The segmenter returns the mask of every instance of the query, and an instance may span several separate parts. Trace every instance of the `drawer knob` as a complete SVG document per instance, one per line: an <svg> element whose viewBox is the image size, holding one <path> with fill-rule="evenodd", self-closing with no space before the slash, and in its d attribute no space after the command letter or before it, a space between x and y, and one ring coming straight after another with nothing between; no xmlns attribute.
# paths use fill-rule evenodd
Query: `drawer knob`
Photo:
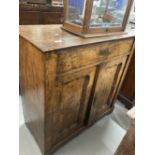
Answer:
<svg viewBox="0 0 155 155"><path fill-rule="evenodd" d="M109 53L109 49L107 48L105 49L101 49L100 54L101 55L108 55Z"/></svg>

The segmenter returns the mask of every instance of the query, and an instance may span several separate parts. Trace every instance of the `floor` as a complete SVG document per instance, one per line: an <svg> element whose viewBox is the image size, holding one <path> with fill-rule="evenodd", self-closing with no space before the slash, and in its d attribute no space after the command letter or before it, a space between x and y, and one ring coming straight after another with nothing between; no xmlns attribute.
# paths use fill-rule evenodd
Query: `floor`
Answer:
<svg viewBox="0 0 155 155"><path fill-rule="evenodd" d="M124 136L125 135L129 125L129 120L126 115L127 109L118 101L116 101L115 108L112 114L109 115L105 117L99 121L94 125L92 127L85 131L77 137L75 138L59 149L52 155L113 155ZM21 98L19 98L20 108L19 132L20 140L20 155L41 155L40 151L35 141L27 128L24 123L23 113L22 109Z"/></svg>

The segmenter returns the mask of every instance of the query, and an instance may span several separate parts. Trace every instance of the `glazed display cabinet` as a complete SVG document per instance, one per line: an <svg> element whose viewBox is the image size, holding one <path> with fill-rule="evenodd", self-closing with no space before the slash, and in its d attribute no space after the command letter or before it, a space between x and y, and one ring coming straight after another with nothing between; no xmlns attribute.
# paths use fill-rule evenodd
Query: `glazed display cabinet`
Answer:
<svg viewBox="0 0 155 155"><path fill-rule="evenodd" d="M63 28L66 30L81 36L84 37L92 37L97 36L114 35L123 34L127 24L129 15L133 1L134 0L77 0L64 0L64 21Z"/></svg>

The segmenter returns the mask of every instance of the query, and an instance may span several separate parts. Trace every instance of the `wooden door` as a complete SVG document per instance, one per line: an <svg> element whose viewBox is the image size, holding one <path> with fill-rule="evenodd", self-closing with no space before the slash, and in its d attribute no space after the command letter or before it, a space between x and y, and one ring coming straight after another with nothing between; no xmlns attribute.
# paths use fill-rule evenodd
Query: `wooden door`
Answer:
<svg viewBox="0 0 155 155"><path fill-rule="evenodd" d="M86 111L88 107L88 102L93 84L95 75L95 67L86 70L82 70L78 72L61 75L58 75L56 79L56 85L54 95L54 102L52 109L53 109L52 120L52 146L59 145L59 143L63 142L72 136L76 134L85 127Z"/></svg>
<svg viewBox="0 0 155 155"><path fill-rule="evenodd" d="M89 123L90 124L102 117L106 113L110 110L112 109L113 104L117 91L118 91L119 83L121 79L122 73L123 73L127 58L128 57L122 57L124 58L119 58L119 59L107 62L104 63L98 66L97 67L97 72L94 86L94 90L92 92L91 101L89 102L92 102L91 110L90 114Z"/></svg>

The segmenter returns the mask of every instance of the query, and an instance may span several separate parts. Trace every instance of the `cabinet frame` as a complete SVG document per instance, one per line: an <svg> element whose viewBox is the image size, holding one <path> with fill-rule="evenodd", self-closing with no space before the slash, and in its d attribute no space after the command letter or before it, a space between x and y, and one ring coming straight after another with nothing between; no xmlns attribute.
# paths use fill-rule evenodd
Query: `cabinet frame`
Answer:
<svg viewBox="0 0 155 155"><path fill-rule="evenodd" d="M23 100L24 114L27 126L36 140L40 148L41 152L45 155L49 155L61 146L74 137L86 129L96 121L91 122L91 124L88 124L89 112L92 108L92 101L88 98L92 95L93 97L93 88L96 74L102 63L104 67L111 64L116 60L124 61L121 59L126 56L127 58L123 72L120 78L116 90L111 99L111 103L113 103L117 96L118 91L120 88L123 79L126 73L132 54L133 54L134 44L129 44L132 45L128 47L124 46L120 49L124 48L124 49L128 48L130 50L124 53L124 52L120 55L118 47L118 53L111 57L97 57L96 59L88 59L90 55L87 58L91 63L83 64L77 61L75 61L81 65L76 65L76 63L71 63L71 68L62 71L58 71L59 61L60 61L59 57L60 51L68 53L75 52L68 49L73 49L72 42L70 47L64 48L60 48L50 51L43 50L43 48L36 48L39 47L35 44L41 44L39 43L30 42L31 36L27 37L20 36L20 77L21 95ZM87 108L85 115L87 120L83 122L84 126L72 133L66 138L60 140L59 144L55 145L55 146L51 143L52 139L52 123L48 123L53 120L53 109L51 104L54 104L55 95L54 93L56 89L55 88L60 85L73 80L79 79L79 77L84 77L90 75L92 73L93 80L91 87L89 88L90 92L90 96L88 97ZM103 40L96 42L95 40L94 42L97 46L101 43L106 44L106 42L110 42L128 39L132 39L134 43L134 36L124 36L118 39L111 38L108 40ZM74 48L88 47L91 46L92 42L86 42L86 40L81 40L80 44L83 46L74 46ZM103 114L105 115L111 112L114 108L114 104L112 104L108 110ZM80 52L76 51L78 55L74 55L74 58L79 57ZM48 39L42 43L47 46L46 42L48 42ZM43 25L41 32L45 30ZM26 27L25 25L24 30L32 26ZM51 33L51 26L49 29L49 33ZM33 28L31 32L33 31L35 26ZM30 33L26 33L27 36ZM66 35L70 35L68 32ZM98 48L94 49L98 51ZM83 55L84 58L87 55ZM75 37L76 40L79 39ZM24 31L23 33L28 31ZM47 28L46 31L47 34Z"/></svg>

